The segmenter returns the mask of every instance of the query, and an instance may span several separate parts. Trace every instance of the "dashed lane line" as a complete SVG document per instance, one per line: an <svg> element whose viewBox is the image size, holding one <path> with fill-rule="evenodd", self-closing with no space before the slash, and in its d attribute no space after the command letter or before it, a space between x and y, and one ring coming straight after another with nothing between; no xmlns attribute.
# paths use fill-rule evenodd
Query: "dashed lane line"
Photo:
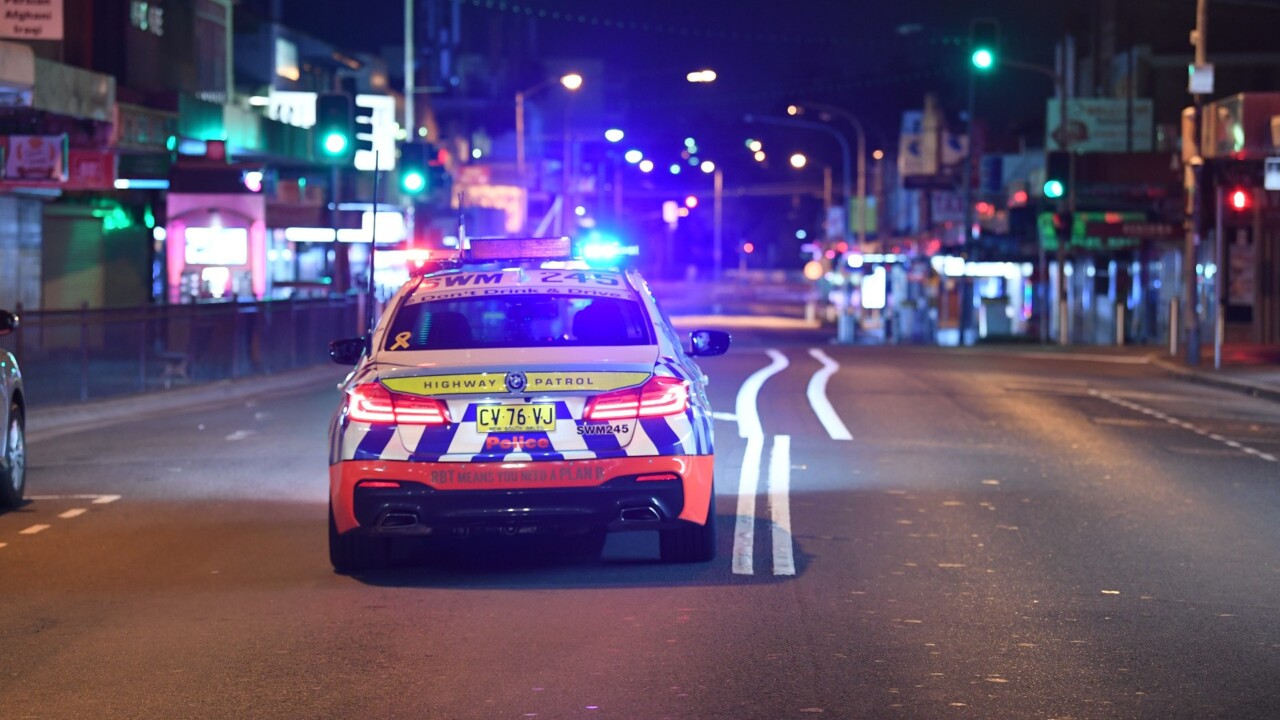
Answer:
<svg viewBox="0 0 1280 720"><path fill-rule="evenodd" d="M34 501L73 500L90 500L92 504L108 504L119 500L123 497L121 495L87 494L68 494L66 495L41 495L27 496L26 499Z"/></svg>
<svg viewBox="0 0 1280 720"><path fill-rule="evenodd" d="M1192 432L1262 460L1275 463L1280 461L1275 455L1258 450L1241 443L1174 417L1162 412L1112 395L1098 390L1090 389L1089 394L1117 405L1149 416L1163 421L1169 424Z"/></svg>
<svg viewBox="0 0 1280 720"><path fill-rule="evenodd" d="M91 504L109 504L121 499L122 495L82 494L74 494L70 495L39 495L25 496L28 501L89 500ZM48 524L36 524L19 531L18 535L35 535L53 527ZM72 519L88 512L88 508L71 508L57 515L58 519ZM8 543L0 542L0 549L7 547Z"/></svg>

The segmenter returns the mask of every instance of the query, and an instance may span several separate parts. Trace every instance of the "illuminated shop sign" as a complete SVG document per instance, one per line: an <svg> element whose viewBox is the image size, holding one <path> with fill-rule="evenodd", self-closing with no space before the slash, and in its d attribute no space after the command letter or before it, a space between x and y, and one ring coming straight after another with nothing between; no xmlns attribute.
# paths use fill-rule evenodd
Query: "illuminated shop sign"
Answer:
<svg viewBox="0 0 1280 720"><path fill-rule="evenodd" d="M187 227L185 231L185 261L187 265L248 265L248 231L244 228Z"/></svg>
<svg viewBox="0 0 1280 720"><path fill-rule="evenodd" d="M164 36L164 19L163 8L154 2L145 2L141 0L133 0L130 4L130 24L137 29L158 36Z"/></svg>

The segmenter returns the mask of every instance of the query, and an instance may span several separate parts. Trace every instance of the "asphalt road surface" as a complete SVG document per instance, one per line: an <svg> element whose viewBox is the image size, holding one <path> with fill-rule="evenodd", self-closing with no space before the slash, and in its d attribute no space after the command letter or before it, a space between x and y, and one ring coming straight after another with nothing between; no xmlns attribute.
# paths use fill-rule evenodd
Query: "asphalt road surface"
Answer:
<svg viewBox="0 0 1280 720"><path fill-rule="evenodd" d="M643 533L611 536L601 557L525 540L408 551L398 567L359 578L334 574L326 555L326 424L338 398L332 383L206 410L150 416L87 431L32 439L28 505L0 516L0 718L1150 718L1276 718L1280 709L1280 404L1181 382L1127 356L1056 354L1029 349L956 350L840 347L786 332L740 339L729 355L704 361L716 410L718 558L707 565L658 565L656 538Z"/></svg>

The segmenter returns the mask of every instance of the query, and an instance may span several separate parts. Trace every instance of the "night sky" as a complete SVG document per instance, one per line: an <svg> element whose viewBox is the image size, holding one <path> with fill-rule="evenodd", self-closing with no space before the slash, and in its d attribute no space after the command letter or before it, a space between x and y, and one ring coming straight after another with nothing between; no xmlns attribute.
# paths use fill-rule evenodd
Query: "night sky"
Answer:
<svg viewBox="0 0 1280 720"><path fill-rule="evenodd" d="M1090 17L1101 0L1077 0L1069 4L1005 0L901 0L866 2L855 0L646 0L642 2L608 2L580 0L462 0L465 52L499 56L510 43L527 43L543 58L601 58L606 64L609 109L634 125L678 136L705 127L734 128L743 113L781 114L787 103L806 100L838 105L864 118L873 145L891 146L903 110L921 107L924 93L936 92L952 117L958 116L965 99L967 72L963 41L971 18L992 17L1000 21L1004 54L1026 62L1052 66L1054 41L1067 28L1073 29L1086 55L1091 37ZM355 14L350 3L333 0L284 0L284 22L358 50L373 51L402 42L403 4L397 0L362 4ZM1006 69L978 86L979 114L1005 142L1037 137L1050 82L1036 75ZM1153 45L1157 52L1191 52L1186 36L1194 23L1195 0L1120 0L1117 45L1122 48L1138 42ZM1274 28L1280 25L1280 0L1217 0L1210 6L1211 50L1273 50ZM710 66L720 74L715 86L691 86L682 80L686 71Z"/></svg>

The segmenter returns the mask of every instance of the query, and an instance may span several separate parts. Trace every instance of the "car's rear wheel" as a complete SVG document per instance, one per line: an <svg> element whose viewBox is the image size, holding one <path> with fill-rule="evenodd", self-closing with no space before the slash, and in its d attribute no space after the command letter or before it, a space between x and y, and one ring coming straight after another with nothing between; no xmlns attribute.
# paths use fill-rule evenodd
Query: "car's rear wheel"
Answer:
<svg viewBox="0 0 1280 720"><path fill-rule="evenodd" d="M332 504L329 506L329 551L331 563L339 573L354 573L386 567L389 560L390 544L386 538L372 537L359 532L338 533L333 513Z"/></svg>
<svg viewBox="0 0 1280 720"><path fill-rule="evenodd" d="M691 525L659 532L659 546L660 558L663 562L684 563L709 562L715 558L717 551L714 493L714 488L710 498L706 521L703 525Z"/></svg>
<svg viewBox="0 0 1280 720"><path fill-rule="evenodd" d="M9 423L3 447L0 451L3 460L0 464L0 508L10 508L15 507L22 502L24 496L26 471L25 438L25 425L21 409L14 402L9 409Z"/></svg>

